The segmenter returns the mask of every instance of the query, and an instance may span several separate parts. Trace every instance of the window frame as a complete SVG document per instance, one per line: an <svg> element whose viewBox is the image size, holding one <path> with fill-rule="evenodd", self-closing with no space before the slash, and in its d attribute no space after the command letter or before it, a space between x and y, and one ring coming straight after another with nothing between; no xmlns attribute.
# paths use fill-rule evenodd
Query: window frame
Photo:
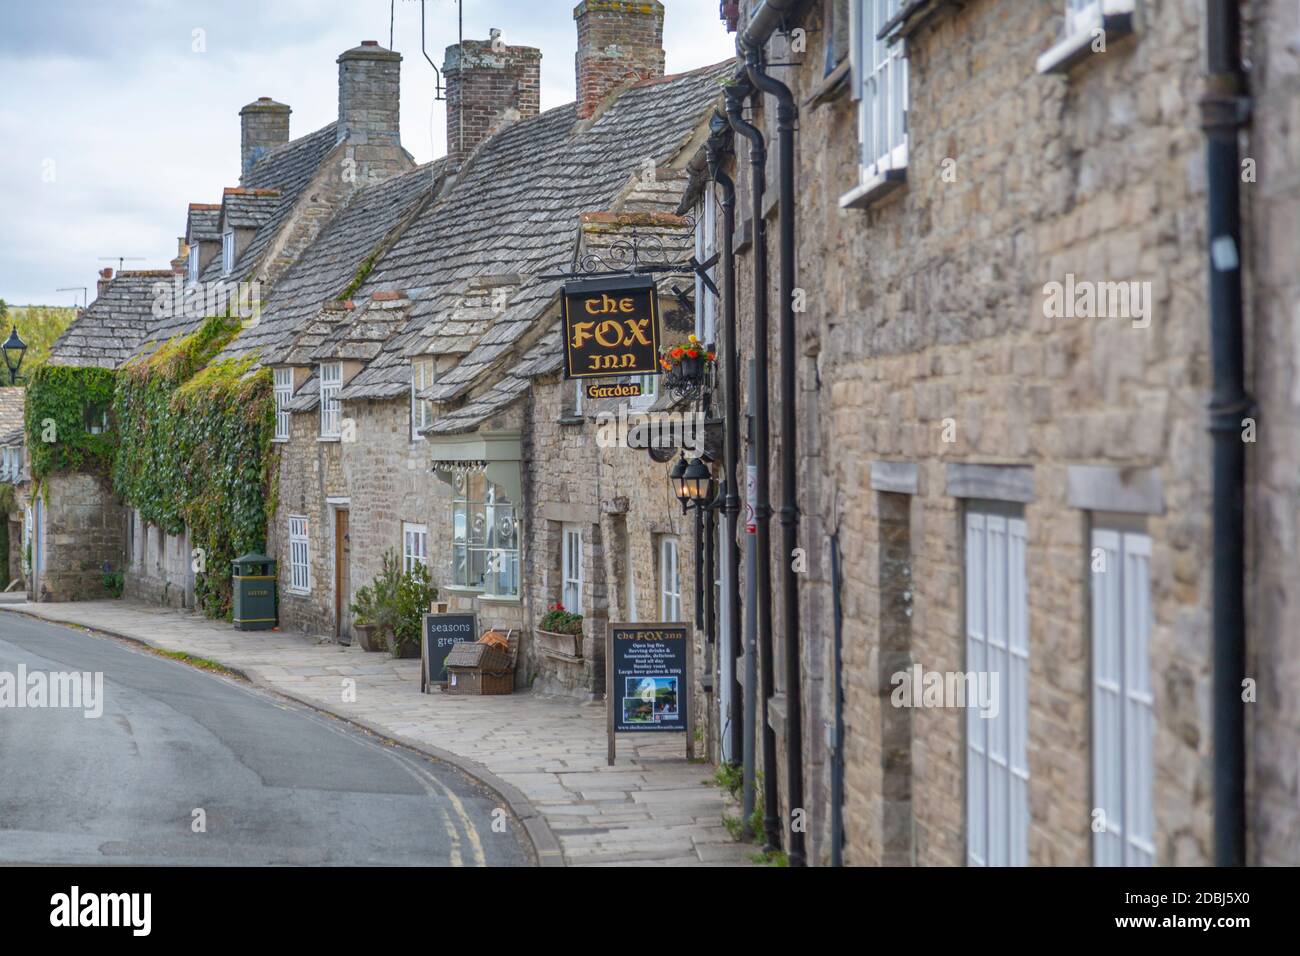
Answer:
<svg viewBox="0 0 1300 956"><path fill-rule="evenodd" d="M342 433L341 401L336 397L343 387L343 370L341 361L319 363L318 370L320 417L320 438L328 440L339 439ZM330 373L328 381L326 375L328 369Z"/></svg>
<svg viewBox="0 0 1300 956"><path fill-rule="evenodd" d="M584 614L583 594L585 589L583 539L583 529L578 524L562 524L561 559L561 595L560 602L569 613Z"/></svg>
<svg viewBox="0 0 1300 956"><path fill-rule="evenodd" d="M449 545L451 552L451 587L464 591L476 591L484 600L518 600L522 597L519 503L509 500L502 488L481 472L452 474L451 520L452 524ZM483 579L494 583L502 572L513 583L514 591L503 592L473 581L474 557L478 552L484 555ZM491 545L499 534L504 520L510 521L514 543L512 548ZM474 518L483 517L484 529L481 542L474 541ZM471 496L475 477L483 480L482 502ZM464 575L459 561L461 549L464 553ZM481 514L475 514L475 506L482 506ZM463 495L457 485L458 481L463 482ZM464 531L457 531L463 522Z"/></svg>
<svg viewBox="0 0 1300 956"><path fill-rule="evenodd" d="M275 407L275 430L272 441L282 442L289 441L291 434L292 415L286 408L293 397L293 367L280 367L273 369L273 392Z"/></svg>
<svg viewBox="0 0 1300 956"><path fill-rule="evenodd" d="M1154 694L1151 683L1150 640L1154 622L1150 573L1152 540L1147 531L1105 522L1093 525L1090 536L1090 668L1092 808L1103 813L1104 826L1092 833L1092 859L1095 866L1151 866L1155 864L1154 749ZM1096 549L1102 550L1104 569L1096 569Z"/></svg>
<svg viewBox="0 0 1300 956"><path fill-rule="evenodd" d="M898 12L901 0L852 0L850 43L853 97L858 101L857 128L859 187L871 184L887 176L907 169L909 152L910 82L905 40L876 40L876 33ZM890 144L883 150L874 145L878 133L879 103L883 98L888 106L886 137ZM902 128L895 143L895 120ZM884 75L884 84L876 78ZM868 145L869 131L872 146Z"/></svg>
<svg viewBox="0 0 1300 956"><path fill-rule="evenodd" d="M678 538L666 535L661 538L659 546L660 594L660 621L664 623L678 622L682 620L682 583L680 569L680 550ZM672 572L671 579L669 573L670 562ZM671 552L672 562L667 559ZM669 587L670 583L676 587Z"/></svg>
<svg viewBox="0 0 1300 956"><path fill-rule="evenodd" d="M235 234L233 230L227 230L222 236L222 269L223 275L228 276L233 272L235 264L236 240Z"/></svg>
<svg viewBox="0 0 1300 956"><path fill-rule="evenodd" d="M198 282L200 274L200 243L196 242L189 247L187 255L187 278L190 284Z"/></svg>
<svg viewBox="0 0 1300 956"><path fill-rule="evenodd" d="M428 555L428 525L403 521L402 526L402 545L403 571L409 573L417 562L427 570L429 566ZM416 547L412 548L413 543Z"/></svg>
<svg viewBox="0 0 1300 956"><path fill-rule="evenodd" d="M1022 508L1008 506L1004 503L968 501L964 519L964 641L966 672L976 674L999 673L997 716L985 717L979 706L966 706L965 775L965 801L966 863L972 866L1028 866L1028 837L1030 829L1028 743L1029 644L1027 598L1027 528Z"/></svg>
<svg viewBox="0 0 1300 956"><path fill-rule="evenodd" d="M411 366L410 420L411 428L411 441L425 441L425 436L418 431L433 423L432 402L417 398L418 393L434 384L435 371L433 361L412 360Z"/></svg>
<svg viewBox="0 0 1300 956"><path fill-rule="evenodd" d="M310 594L312 589L310 553L310 519L304 515L288 515L288 534L290 581L288 589L292 594Z"/></svg>

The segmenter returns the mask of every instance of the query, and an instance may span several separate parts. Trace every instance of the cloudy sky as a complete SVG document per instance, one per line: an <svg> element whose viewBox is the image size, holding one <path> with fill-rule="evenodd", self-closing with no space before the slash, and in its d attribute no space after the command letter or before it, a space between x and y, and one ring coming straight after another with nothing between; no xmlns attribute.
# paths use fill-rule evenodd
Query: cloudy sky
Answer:
<svg viewBox="0 0 1300 956"><path fill-rule="evenodd" d="M240 107L264 95L292 106L291 135L297 138L337 118L337 54L367 38L389 43L390 0L42 0L0 0L0 232L0 297L12 304L75 304L82 293L55 291L61 287L89 287L93 299L95 272L120 256L142 257L125 268L166 268L176 249L188 202L220 202L222 187L238 184ZM571 12L576 0L463 0L465 38L486 40L490 27L501 28L505 42L542 49L542 109L573 101L576 34ZM393 46L402 54L402 135L404 145L420 163L445 153L444 104L433 100L434 73L421 54L421 0L394 0ZM733 53L735 44L718 19L718 0L665 0L667 68L670 74L717 62ZM426 0L426 49L441 68L444 49L457 40L457 0Z"/></svg>

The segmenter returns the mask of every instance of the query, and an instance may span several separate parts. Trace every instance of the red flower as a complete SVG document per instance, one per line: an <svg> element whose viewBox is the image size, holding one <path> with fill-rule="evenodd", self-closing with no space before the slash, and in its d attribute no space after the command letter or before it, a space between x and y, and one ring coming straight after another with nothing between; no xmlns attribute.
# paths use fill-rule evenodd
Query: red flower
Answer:
<svg viewBox="0 0 1300 956"><path fill-rule="evenodd" d="M699 354L698 349L689 349L686 353L689 357L693 358L697 358Z"/></svg>
<svg viewBox="0 0 1300 956"><path fill-rule="evenodd" d="M707 360L711 362L716 360L716 353L711 351L706 354Z"/></svg>
<svg viewBox="0 0 1300 956"><path fill-rule="evenodd" d="M672 358L676 359L680 359L684 354L684 350L680 347L676 347L670 353Z"/></svg>

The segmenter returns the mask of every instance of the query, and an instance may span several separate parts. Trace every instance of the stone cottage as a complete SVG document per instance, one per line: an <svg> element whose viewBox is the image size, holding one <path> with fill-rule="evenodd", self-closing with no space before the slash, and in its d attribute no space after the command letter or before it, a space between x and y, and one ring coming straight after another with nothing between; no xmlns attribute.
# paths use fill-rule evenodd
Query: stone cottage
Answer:
<svg viewBox="0 0 1300 956"><path fill-rule="evenodd" d="M793 580L797 611L785 600L780 515L772 519L773 696L767 706L777 765L765 768L781 802L768 835L803 863L1203 865L1216 858L1212 777L1233 743L1213 739L1213 568L1228 552L1212 546L1212 444L1205 417L1211 379L1210 284L1237 269L1238 245L1218 238L1210 268L1202 92L1234 89L1221 75L1207 82L1201 4L1044 0L749 0L723 7L754 70L739 74L729 94L731 127L714 141L738 187L734 240L742 357L754 357L755 287L768 295L771 502L794 499L797 542L808 558ZM1246 26L1255 113L1241 151L1251 359L1259 405L1224 409L1247 454L1246 767L1248 861L1294 864L1300 857L1296 781L1296 597L1295 494L1294 284L1295 162L1295 5L1261 3ZM791 170L781 166L781 88L798 114ZM779 283L783 225L793 225L793 283ZM781 183L787 172L794 182L793 216L782 222ZM767 253L767 284L753 280L758 244ZM777 403L787 380L796 404ZM776 425L790 411L796 431Z"/></svg>
<svg viewBox="0 0 1300 956"><path fill-rule="evenodd" d="M684 538L690 529L668 487L667 467L634 448L598 449L593 406L582 408L577 383L560 379L559 274L577 269L594 228L608 244L615 232L670 240L685 262L696 248L690 221L673 214L686 183L684 169L718 100L719 68L673 77L662 76L662 7L654 5L582 4L575 14L581 35L608 37L620 15L654 41L616 71L594 48L579 56L579 103L538 114L539 50L486 40L448 49L448 159L358 195L355 224L346 209L280 282L263 312L261 325L238 336L231 349L258 348L283 383L280 509L275 524L285 626L345 635L349 595L374 578L386 551L425 565L451 607L476 610L481 625L522 631L519 685L591 699L603 693L603 628L608 619L690 618L694 578ZM583 613L588 624L579 647L544 648L534 640L538 620L557 601ZM668 287L661 289L661 311L674 315L684 308ZM652 411L656 383L648 380L638 411ZM370 201L388 217L381 222L358 206ZM582 63L610 77L598 84ZM694 301L682 329L694 329ZM461 124L462 114L493 120ZM640 615L628 599L640 593Z"/></svg>

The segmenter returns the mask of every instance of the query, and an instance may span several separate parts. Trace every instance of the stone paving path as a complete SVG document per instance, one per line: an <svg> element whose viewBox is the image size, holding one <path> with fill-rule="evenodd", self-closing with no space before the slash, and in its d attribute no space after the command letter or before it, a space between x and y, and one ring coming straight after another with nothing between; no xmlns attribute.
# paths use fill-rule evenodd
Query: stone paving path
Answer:
<svg viewBox="0 0 1300 956"><path fill-rule="evenodd" d="M266 688L462 767L502 794L529 831L543 865L743 865L756 847L732 842L721 815L738 812L724 791L705 782L714 772L708 763L687 763L681 737L619 736L617 765L606 766L605 705L538 697L526 691L509 696L466 697L419 693L419 664L291 633L243 632L194 614L126 601L0 604L0 637L5 613L24 613L54 622L73 624L216 661ZM355 703L343 701L343 678L355 679Z"/></svg>

